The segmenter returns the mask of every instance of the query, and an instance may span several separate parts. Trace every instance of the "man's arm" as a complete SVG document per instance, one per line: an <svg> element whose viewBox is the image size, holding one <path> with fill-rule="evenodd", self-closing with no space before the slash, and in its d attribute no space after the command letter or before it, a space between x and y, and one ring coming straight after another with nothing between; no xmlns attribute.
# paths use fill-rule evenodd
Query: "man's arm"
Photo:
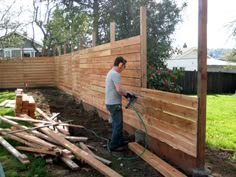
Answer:
<svg viewBox="0 0 236 177"><path fill-rule="evenodd" d="M120 95L125 96L127 95L127 91L123 89L120 83L115 83L115 86L117 91Z"/></svg>

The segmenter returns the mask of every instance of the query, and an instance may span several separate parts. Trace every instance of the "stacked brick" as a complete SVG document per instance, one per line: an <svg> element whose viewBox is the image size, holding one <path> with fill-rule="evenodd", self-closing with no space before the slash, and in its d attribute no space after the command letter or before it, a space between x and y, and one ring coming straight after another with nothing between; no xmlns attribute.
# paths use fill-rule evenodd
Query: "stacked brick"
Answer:
<svg viewBox="0 0 236 177"><path fill-rule="evenodd" d="M17 92L16 90L16 97L15 101L16 99L15 110L15 114L16 116L20 116L20 114L26 114L33 118L35 118L35 113L36 105L33 97L31 96L26 95L28 94L23 93L23 91L21 92Z"/></svg>

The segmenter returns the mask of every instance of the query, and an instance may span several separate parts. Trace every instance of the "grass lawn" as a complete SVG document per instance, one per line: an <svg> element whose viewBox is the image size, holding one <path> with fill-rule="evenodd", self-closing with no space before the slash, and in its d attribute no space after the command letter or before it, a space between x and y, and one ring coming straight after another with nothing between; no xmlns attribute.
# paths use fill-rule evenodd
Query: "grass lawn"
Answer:
<svg viewBox="0 0 236 177"><path fill-rule="evenodd" d="M208 95L207 98L207 112L206 141L208 145L208 146L216 148L232 149L234 152L233 159L236 160L236 95Z"/></svg>

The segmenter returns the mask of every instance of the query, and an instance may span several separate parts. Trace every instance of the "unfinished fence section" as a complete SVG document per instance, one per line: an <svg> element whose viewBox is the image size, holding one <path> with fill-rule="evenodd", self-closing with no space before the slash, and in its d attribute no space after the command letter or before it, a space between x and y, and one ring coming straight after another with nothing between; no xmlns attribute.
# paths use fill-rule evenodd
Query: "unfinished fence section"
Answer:
<svg viewBox="0 0 236 177"><path fill-rule="evenodd" d="M54 59L49 57L41 57L39 58L28 58L20 59L4 60L0 60L0 88L4 88L35 87L42 87L55 86L55 66Z"/></svg>
<svg viewBox="0 0 236 177"><path fill-rule="evenodd" d="M196 97L191 97L179 94L170 93L166 92L141 88L138 97L136 104L134 106L143 118L149 137L148 146L152 149L163 158L169 162L188 171L190 169L195 167L195 163L194 159L197 158L197 117L197 111L198 103ZM144 127L139 120L136 114L133 110L127 110L124 112L125 122L130 125L137 129L145 131Z"/></svg>

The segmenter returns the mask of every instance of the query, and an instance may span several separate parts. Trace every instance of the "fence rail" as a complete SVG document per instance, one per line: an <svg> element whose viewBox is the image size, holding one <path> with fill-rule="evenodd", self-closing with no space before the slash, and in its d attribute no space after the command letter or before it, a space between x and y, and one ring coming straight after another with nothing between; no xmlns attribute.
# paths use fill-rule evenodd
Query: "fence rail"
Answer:
<svg viewBox="0 0 236 177"><path fill-rule="evenodd" d="M236 89L236 73L232 73L214 72L208 72L207 75L207 93L235 93ZM185 94L196 94L197 92L197 72L195 71L185 71L185 72L184 76L178 79L177 82L179 85L183 87L182 93Z"/></svg>

